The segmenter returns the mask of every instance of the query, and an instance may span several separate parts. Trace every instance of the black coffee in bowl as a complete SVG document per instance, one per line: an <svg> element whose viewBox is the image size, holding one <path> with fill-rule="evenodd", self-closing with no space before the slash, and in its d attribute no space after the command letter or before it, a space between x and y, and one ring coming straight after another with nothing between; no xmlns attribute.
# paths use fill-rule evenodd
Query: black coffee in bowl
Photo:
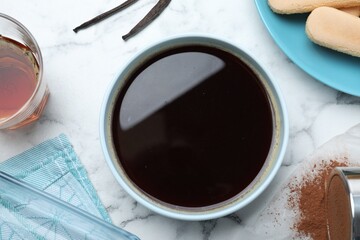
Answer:
<svg viewBox="0 0 360 240"><path fill-rule="evenodd" d="M271 104L265 88L253 70L232 54L222 50L207 46L196 45L176 48L162 52L144 61L139 68L126 79L117 97L111 126L113 141L120 164L129 178L139 189L152 197L167 203L183 207L203 207L219 203L234 197L251 184L261 170L269 152L273 136L273 113Z"/></svg>

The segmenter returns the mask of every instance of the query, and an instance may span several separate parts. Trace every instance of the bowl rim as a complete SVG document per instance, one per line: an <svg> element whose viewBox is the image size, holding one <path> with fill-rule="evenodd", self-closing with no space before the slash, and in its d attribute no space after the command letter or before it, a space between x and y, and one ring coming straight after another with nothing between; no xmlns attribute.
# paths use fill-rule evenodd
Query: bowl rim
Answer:
<svg viewBox="0 0 360 240"><path fill-rule="evenodd" d="M172 218L182 220L196 221L213 219L228 215L246 206L261 194L270 184L277 173L281 165L287 148L289 133L289 128L287 111L284 98L283 97L280 88L272 75L262 67L260 63L246 51L230 41L219 37L207 34L183 34L169 37L151 44L139 51L128 60L126 62L115 77L110 83L105 93L100 113L100 137L101 145L107 164L116 180L127 193L140 204L161 215ZM226 48L230 47L236 49L238 54L240 54L250 61L252 66L258 70L273 90L272 93L277 100L280 114L280 125L279 130L281 135L279 138L280 145L277 157L265 178L257 188L249 195L244 199L234 204L227 204L230 206L215 209L214 211L202 212L187 212L165 207L145 199L132 189L119 173L114 164L111 153L108 146L107 125L109 121L108 113L109 105L116 90L116 85L120 82L122 82L121 77L123 73L129 66L148 52L157 47L173 41L181 41L185 39L187 40L196 39L207 39L220 44L224 44Z"/></svg>

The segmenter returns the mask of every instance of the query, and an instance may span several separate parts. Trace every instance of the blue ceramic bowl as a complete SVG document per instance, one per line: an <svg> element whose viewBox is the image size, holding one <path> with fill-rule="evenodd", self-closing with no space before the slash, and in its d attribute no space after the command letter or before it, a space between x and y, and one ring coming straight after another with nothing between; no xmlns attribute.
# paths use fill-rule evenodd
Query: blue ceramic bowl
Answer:
<svg viewBox="0 0 360 240"><path fill-rule="evenodd" d="M355 96L360 96L360 83L359 79L360 73L360 58L341 53L315 44L308 38L305 32L305 23L309 14L277 14L272 11L268 4L268 0L255 0L258 11L264 23L272 37L277 44L288 57L298 66L310 75L319 81L333 88Z"/></svg>
<svg viewBox="0 0 360 240"><path fill-rule="evenodd" d="M288 120L285 105L279 88L273 79L249 54L234 45L215 37L194 35L188 36L173 37L155 44L147 48L136 55L121 69L119 74L110 85L105 96L101 111L100 124L100 132L102 148L107 162L113 174L119 183L136 201L155 212L168 217L185 220L204 220L216 218L232 213L242 208L259 196L270 183L279 169L286 149L288 136ZM133 183L128 177L121 165L115 150L111 128L112 124L113 112L117 95L124 85L125 80L142 62L160 51L179 46L193 45L197 44L219 48L228 52L234 55L251 67L258 76L267 92L273 111L273 138L271 148L263 166L261 170L251 184L245 189L232 198L218 204L199 208L187 208L164 203L146 194Z"/></svg>

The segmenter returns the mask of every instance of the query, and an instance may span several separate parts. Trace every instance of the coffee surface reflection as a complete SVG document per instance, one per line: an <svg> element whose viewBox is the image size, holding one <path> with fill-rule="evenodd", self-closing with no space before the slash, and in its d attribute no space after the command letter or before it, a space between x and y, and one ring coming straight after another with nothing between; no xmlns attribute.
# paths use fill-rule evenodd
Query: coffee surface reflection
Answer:
<svg viewBox="0 0 360 240"><path fill-rule="evenodd" d="M112 119L112 133L117 155L124 170L137 187L149 195L166 203L184 207L202 207L216 204L234 197L247 187L256 178L263 166L268 154L273 136L273 114L269 99L263 86L255 73L245 64L235 56L219 49L205 46L178 47L160 54L146 61L142 65L126 82L119 94Z"/></svg>

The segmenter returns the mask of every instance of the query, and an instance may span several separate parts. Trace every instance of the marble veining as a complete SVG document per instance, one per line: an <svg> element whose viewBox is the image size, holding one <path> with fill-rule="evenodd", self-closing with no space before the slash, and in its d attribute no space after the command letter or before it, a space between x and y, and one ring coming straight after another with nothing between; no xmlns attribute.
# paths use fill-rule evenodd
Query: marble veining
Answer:
<svg viewBox="0 0 360 240"><path fill-rule="evenodd" d="M138 22L157 1L153 0L142 0L120 13L95 26L75 34L72 29L87 20L119 4L119 1L107 0L72 1L68 0L56 1L34 0L1 0L1 11L21 21L33 34L41 47L45 68L44 77L48 82L51 93L48 105L41 119L33 125L14 131L0 131L0 162L45 140L64 132L73 144L111 218L116 225L134 233L144 240L156 240L160 239L177 240L201 239L206 240L265 239L254 231L260 212L271 199L275 191L297 165L322 144L360 122L360 98L341 93L318 82L300 69L288 59L272 40L258 14L254 1L225 0L221 1L195 0L173 0L163 14L143 32L125 42L120 37L125 34ZM127 195L116 182L105 162L99 140L99 115L103 97L108 86L118 73L121 66L136 53L146 46L169 36L185 33L205 33L222 37L251 53L265 69L273 75L282 90L288 109L290 124L290 139L283 165L274 180L262 195L245 208L229 216L204 222L187 222L175 220L160 216L144 208Z"/></svg>

